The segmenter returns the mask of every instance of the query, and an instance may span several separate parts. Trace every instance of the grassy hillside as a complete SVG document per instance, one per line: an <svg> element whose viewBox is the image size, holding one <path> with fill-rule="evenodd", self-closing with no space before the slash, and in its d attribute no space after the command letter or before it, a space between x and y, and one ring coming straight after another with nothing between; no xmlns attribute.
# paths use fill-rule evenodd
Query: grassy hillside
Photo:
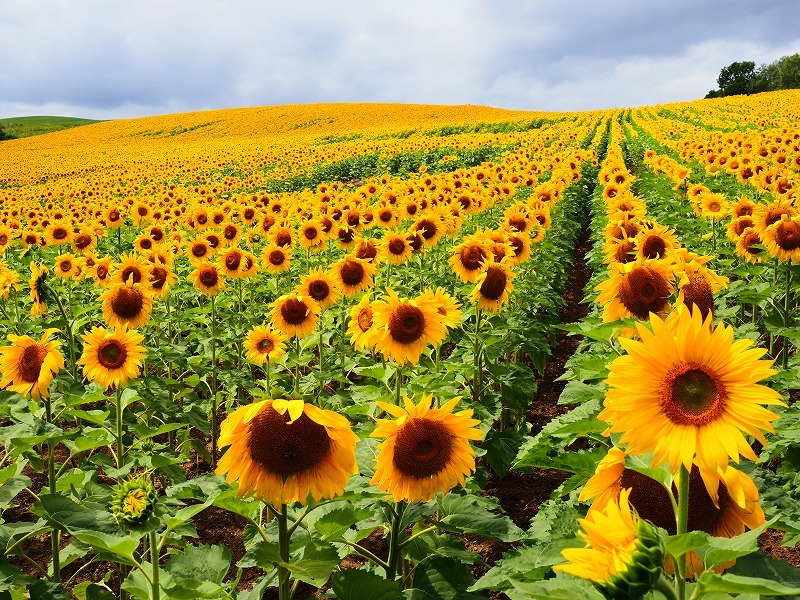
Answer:
<svg viewBox="0 0 800 600"><path fill-rule="evenodd" d="M68 117L46 116L30 116L26 117L19 117L0 119L0 129L4 130L6 134L15 138L23 138L58 131L75 127L100 122L95 120Z"/></svg>

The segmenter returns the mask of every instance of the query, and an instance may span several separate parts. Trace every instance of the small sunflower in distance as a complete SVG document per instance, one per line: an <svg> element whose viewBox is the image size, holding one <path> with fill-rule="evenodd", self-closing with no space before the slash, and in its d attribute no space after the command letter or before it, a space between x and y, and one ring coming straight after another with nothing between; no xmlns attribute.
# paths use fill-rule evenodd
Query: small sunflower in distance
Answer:
<svg viewBox="0 0 800 600"><path fill-rule="evenodd" d="M285 344L286 338L280 332L275 330L272 327L263 325L255 327L248 332L244 345L247 360L253 364L262 365L266 362L271 363L275 362L285 355Z"/></svg>
<svg viewBox="0 0 800 600"><path fill-rule="evenodd" d="M375 471L371 483L390 494L395 501L428 502L439 492L448 492L458 484L465 486L465 477L475 470L475 452L469 442L483 439L483 432L475 427L481 422L472 418L472 409L452 412L461 398L454 398L439 408L431 408L434 401L432 395L423 395L418 404L404 396L404 407L380 402L376 403L393 418L378 421L378 426L370 437L385 438L380 444Z"/></svg>
<svg viewBox="0 0 800 600"><path fill-rule="evenodd" d="M97 383L103 388L114 387L125 384L139 375L146 352L141 344L145 337L135 330L128 330L125 325L117 325L112 331L108 330L102 327L94 327L83 335L84 345L83 353L77 364L83 366L84 374L88 379Z"/></svg>
<svg viewBox="0 0 800 600"><path fill-rule="evenodd" d="M300 400L274 400L268 399L239 408L228 416L221 426L220 447L230 446L218 463L216 474L225 476L229 483L239 480L238 497L254 496L274 506L296 502L305 505L310 495L316 501L341 494L348 480L358 469L355 458L355 448L358 438L352 431L346 418L332 411L321 409Z"/></svg>
<svg viewBox="0 0 800 600"><path fill-rule="evenodd" d="M389 359L401 364L417 364L428 342L437 347L447 335L444 320L438 312L436 304L430 301L400 299L394 291L389 289L384 299L373 301L372 306L375 332L372 339L376 349Z"/></svg>
<svg viewBox="0 0 800 600"><path fill-rule="evenodd" d="M64 367L64 359L59 350L60 342L49 338L59 330L47 329L38 342L26 335L20 336L9 334L8 338L13 345L0 348L0 389L7 389L25 395L30 394L33 399L38 401L43 397L49 397L49 387L56 373Z"/></svg>
<svg viewBox="0 0 800 600"><path fill-rule="evenodd" d="M636 323L640 341L620 339L627 353L611 362L604 409L598 417L610 423L608 433L622 433L621 442L630 454L641 455L653 452L652 465L657 466L667 463L674 474L682 464L688 470L695 461L700 468L713 472L727 467L729 458L738 463L740 455L757 462L757 458L743 432L751 435L766 447L763 431L775 431L770 423L778 417L761 405L783 405L780 394L757 382L775 373L769 360L759 360L767 350L751 347L752 340L733 341L733 328L721 324L714 328L711 313L704 321L699 310L682 310L671 326L656 315L650 315L651 332L644 324Z"/></svg>

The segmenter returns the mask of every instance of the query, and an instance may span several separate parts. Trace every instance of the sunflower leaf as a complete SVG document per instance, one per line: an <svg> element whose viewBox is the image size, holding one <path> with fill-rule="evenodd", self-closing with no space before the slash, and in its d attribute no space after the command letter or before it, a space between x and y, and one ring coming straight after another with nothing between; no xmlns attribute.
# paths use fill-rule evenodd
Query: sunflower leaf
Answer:
<svg viewBox="0 0 800 600"><path fill-rule="evenodd" d="M800 587L791 587L778 582L767 579L729 574L719 575L710 571L705 571L701 576L697 584L702 593L721 592L743 594L757 594L761 596L775 596L800 595Z"/></svg>
<svg viewBox="0 0 800 600"><path fill-rule="evenodd" d="M507 516L493 513L487 508L477 503L474 496L449 494L439 499L439 505L444 516L437 523L441 528L454 533L463 534L475 534L506 542L516 541L523 537L524 532L511 521Z"/></svg>
<svg viewBox="0 0 800 600"><path fill-rule="evenodd" d="M360 569L346 569L335 574L332 581L332 589L339 600L403 600L404 596L398 585L377 574Z"/></svg>

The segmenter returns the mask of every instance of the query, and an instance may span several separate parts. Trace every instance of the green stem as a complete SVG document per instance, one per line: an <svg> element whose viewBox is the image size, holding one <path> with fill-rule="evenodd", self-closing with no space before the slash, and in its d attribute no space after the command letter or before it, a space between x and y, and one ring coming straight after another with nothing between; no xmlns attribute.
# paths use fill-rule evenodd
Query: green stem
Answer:
<svg viewBox="0 0 800 600"><path fill-rule="evenodd" d="M299 337L295 337L295 352L296 356L294 378L294 397L299 399L300 395L300 363L301 345Z"/></svg>
<svg viewBox="0 0 800 600"><path fill-rule="evenodd" d="M401 394L402 372L402 368L400 364L398 364L396 369L395 378L395 405L400 406L401 404Z"/></svg>
<svg viewBox="0 0 800 600"><path fill-rule="evenodd" d="M59 297L50 286L45 284L45 286L49 296L55 299L59 311L66 324L69 345L70 367L70 371L74 380L78 382L77 368L75 356L76 350L72 328L72 324L68 318L62 303Z"/></svg>
<svg viewBox="0 0 800 600"><path fill-rule="evenodd" d="M690 474L687 468L682 464L678 476L678 511L676 517L677 535L687 534L689 499L689 494ZM679 558L676 567L676 589L678 600L685 600L685 594L687 563L687 555L685 554Z"/></svg>
<svg viewBox="0 0 800 600"><path fill-rule="evenodd" d="M53 580L56 584L61 582L60 563L60 531L53 529L51 533L51 545L53 569ZM54 495L57 493L57 481L55 467L55 458L54 454L55 446L55 441L48 439L48 474L50 493ZM51 424L53 423L51 398L47 397L45 400L45 405L46 421Z"/></svg>
<svg viewBox="0 0 800 600"><path fill-rule="evenodd" d="M656 582L655 589L663 594L667 600L678 600L678 597L676 593L669 580L664 576L663 571Z"/></svg>
<svg viewBox="0 0 800 600"><path fill-rule="evenodd" d="M342 543L355 549L357 553L361 555L387 570L389 567L388 563L379 558L375 554L358 544L342 538L335 540L339 543Z"/></svg>
<svg viewBox="0 0 800 600"><path fill-rule="evenodd" d="M424 529L414 534L405 540L400 546L403 548L405 547L413 541L421 536L436 530L439 528L436 526L431 526Z"/></svg>
<svg viewBox="0 0 800 600"><path fill-rule="evenodd" d="M784 301L784 311L783 320L784 328L788 328L790 320L790 300L791 278L791 268L788 262L785 266L786 274L786 283ZM790 342L788 336L783 338L783 345L782 368L786 371L788 364Z"/></svg>
<svg viewBox="0 0 800 600"><path fill-rule="evenodd" d="M481 350L479 337L482 314L482 310L477 308L476 315L476 319L474 335L474 362L473 385L473 403L479 403L482 383L482 371Z"/></svg>
<svg viewBox="0 0 800 600"><path fill-rule="evenodd" d="M216 466L218 432L217 411L218 407L217 403L216 344L216 323L215 296L211 295L211 326L212 374L211 387L212 401L211 424L211 467Z"/></svg>
<svg viewBox="0 0 800 600"><path fill-rule="evenodd" d="M402 545L400 540L402 533L401 528L401 524L406 505L404 501L398 501L394 510L389 543L388 567L386 570L386 576L389 581L395 581L398 567L402 558Z"/></svg>
<svg viewBox="0 0 800 600"><path fill-rule="evenodd" d="M123 469L125 462L125 452L123 438L123 408L121 396L122 387L118 385L116 391L116 431L117 453L117 469Z"/></svg>
<svg viewBox="0 0 800 600"><path fill-rule="evenodd" d="M149 539L152 567L152 571L151 590L152 588L151 600L160 600L159 569L159 547L157 542L155 530L151 530L149 534Z"/></svg>
<svg viewBox="0 0 800 600"><path fill-rule="evenodd" d="M276 515L278 526L278 537L280 557L283 563L288 564L290 560L290 534L288 528L288 513L286 504L282 504L280 514L276 510ZM291 600L291 594L292 596L290 573L284 566L278 565L279 600Z"/></svg>

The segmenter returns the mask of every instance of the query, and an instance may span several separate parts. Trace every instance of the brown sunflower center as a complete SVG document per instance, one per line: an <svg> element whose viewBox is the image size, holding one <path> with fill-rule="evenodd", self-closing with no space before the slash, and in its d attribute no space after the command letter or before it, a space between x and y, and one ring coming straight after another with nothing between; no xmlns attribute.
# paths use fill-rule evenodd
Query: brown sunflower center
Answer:
<svg viewBox="0 0 800 600"><path fill-rule="evenodd" d="M20 356L17 367L18 372L23 381L30 383L37 382L45 359L47 355L47 348L36 344L25 347L25 348Z"/></svg>
<svg viewBox="0 0 800 600"><path fill-rule="evenodd" d="M96 275L98 279L102 280L106 278L109 272L108 267L105 265L98 265L96 271Z"/></svg>
<svg viewBox="0 0 800 600"><path fill-rule="evenodd" d="M418 307L408 304L401 304L391 314L388 325L388 329L392 338L401 344L411 344L417 341L423 336L425 328L425 317L422 311Z"/></svg>
<svg viewBox="0 0 800 600"><path fill-rule="evenodd" d="M65 228L61 227L56 227L53 231L53 238L57 240L61 240L65 239L68 235L68 231Z"/></svg>
<svg viewBox="0 0 800 600"><path fill-rule="evenodd" d="M329 296L330 292L330 288L327 282L323 280L315 280L310 283L308 287L309 295L315 300L319 302L325 299Z"/></svg>
<svg viewBox="0 0 800 600"><path fill-rule="evenodd" d="M312 226L305 228L304 232L304 236L309 240L313 240L318 237L318 232L316 228Z"/></svg>
<svg viewBox="0 0 800 600"><path fill-rule="evenodd" d="M275 244L281 247L285 247L291 245L291 233L284 231L278 233L275 239Z"/></svg>
<svg viewBox="0 0 800 600"><path fill-rule="evenodd" d="M449 430L443 423L427 418L414 418L407 422L398 430L394 449L393 464L401 473L416 479L424 479L438 474L448 466L452 452L452 436Z"/></svg>
<svg viewBox="0 0 800 600"><path fill-rule="evenodd" d="M432 239L437 233L438 229L436 225L432 220L428 219L422 219L417 223L416 228L426 240Z"/></svg>
<svg viewBox="0 0 800 600"><path fill-rule="evenodd" d="M228 270L233 271L238 270L241 263L242 257L241 252L235 250L226 254L225 259L225 265Z"/></svg>
<svg viewBox="0 0 800 600"><path fill-rule="evenodd" d="M305 321L309 311L305 303L295 298L289 298L281 305L280 310L283 319L288 323L292 325L299 325Z"/></svg>
<svg viewBox="0 0 800 600"><path fill-rule="evenodd" d="M211 267L204 267L200 272L198 278L201 283L204 287L211 288L217 285L219 280L219 276L215 268Z"/></svg>
<svg viewBox="0 0 800 600"><path fill-rule="evenodd" d="M750 227L754 227L754 224L751 218L747 216L739 218L735 223L733 227L735 233L740 237L746 228Z"/></svg>
<svg viewBox="0 0 800 600"><path fill-rule="evenodd" d="M670 292L668 284L664 278L656 271L648 267L634 267L622 280L619 287L619 296L622 303L635 317L642 319L647 319L650 312L657 313L662 311L666 306Z"/></svg>
<svg viewBox="0 0 800 600"><path fill-rule="evenodd" d="M162 289L166 283L167 278L168 274L167 270L161 267L156 266L151 269L151 275L150 280L151 284L154 289Z"/></svg>
<svg viewBox="0 0 800 600"><path fill-rule="evenodd" d="M274 349L275 345L272 339L268 337L265 337L258 341L256 346L259 352L264 354L268 354Z"/></svg>
<svg viewBox="0 0 800 600"><path fill-rule="evenodd" d="M359 329L363 332L367 332L371 327L373 323L373 312L371 307L367 306L360 310L357 316L357 322Z"/></svg>
<svg viewBox="0 0 800 600"><path fill-rule="evenodd" d="M71 261L67 259L63 260L59 263L59 268L62 272L67 273L71 271L73 266Z"/></svg>
<svg viewBox="0 0 800 600"><path fill-rule="evenodd" d="M75 237L74 241L76 248L82 250L88 247L91 243L92 239L89 235L84 234L80 234Z"/></svg>
<svg viewBox="0 0 800 600"><path fill-rule="evenodd" d="M127 351L123 343L117 340L105 340L100 346L97 351L98 362L104 367L108 369L118 369L124 365L127 357Z"/></svg>
<svg viewBox="0 0 800 600"><path fill-rule="evenodd" d="M129 279L131 279L133 283L140 283L142 278L142 274L139 268L134 266L127 266L122 272L122 281L129 284Z"/></svg>
<svg viewBox="0 0 800 600"><path fill-rule="evenodd" d="M776 225L776 241L779 247L783 250L791 251L800 248L800 225L793 221L783 221Z"/></svg>
<svg viewBox="0 0 800 600"><path fill-rule="evenodd" d="M123 319L132 319L140 314L144 305L144 299L140 291L130 287L120 287L114 295L111 302L111 310L118 316Z"/></svg>
<svg viewBox="0 0 800 600"><path fill-rule="evenodd" d="M705 278L699 275L689 275L690 283L686 285L682 288L684 301L684 304L691 309L694 304L701 312L703 319L707 317L709 313L713 313L714 305L714 299L712 290Z"/></svg>
<svg viewBox="0 0 800 600"><path fill-rule="evenodd" d="M197 258L201 258L207 254L208 250L207 246L202 243L197 243L192 246L191 251L192 255Z"/></svg>
<svg viewBox="0 0 800 600"><path fill-rule="evenodd" d="M486 272L486 276L479 289L480 295L487 299L495 301L501 298L506 289L508 277L506 273L502 268L494 266L490 266Z"/></svg>
<svg viewBox="0 0 800 600"><path fill-rule="evenodd" d="M356 233L355 230L351 229L344 228L340 228L338 232L338 239L344 243L348 244L353 241Z"/></svg>
<svg viewBox="0 0 800 600"><path fill-rule="evenodd" d="M392 211L388 209L384 209L378 212L378 216L379 220L384 223L388 223L392 221L393 215Z"/></svg>
<svg viewBox="0 0 800 600"><path fill-rule="evenodd" d="M229 224L224 228L223 232L223 236L226 240L230 241L235 239L238 233L238 229L234 226Z"/></svg>
<svg viewBox="0 0 800 600"><path fill-rule="evenodd" d="M648 259L658 259L663 257L666 250L666 243L660 236L652 235L647 237L642 246L642 254Z"/></svg>
<svg viewBox="0 0 800 600"><path fill-rule="evenodd" d="M277 266L282 265L285 261L286 257L284 253L280 250L277 249L270 252L269 256L269 260L270 264Z"/></svg>
<svg viewBox="0 0 800 600"><path fill-rule="evenodd" d="M708 368L691 361L675 365L667 372L662 381L660 395L662 412L674 423L680 425L702 426L716 420L725 409L726 403L726 395L724 387L718 376L708 372Z"/></svg>
<svg viewBox="0 0 800 600"><path fill-rule="evenodd" d="M471 271L479 269L486 256L485 250L477 246L468 246L461 251L460 258L461 263L466 270Z"/></svg>
<svg viewBox="0 0 800 600"><path fill-rule="evenodd" d="M325 427L315 422L304 413L290 425L288 412L282 415L270 408L262 411L251 422L248 446L252 460L271 473L279 475L284 479L316 467L325 460L331 450L331 441Z"/></svg>
<svg viewBox="0 0 800 600"><path fill-rule="evenodd" d="M520 232L524 232L527 227L527 221L523 218L519 216L513 217L509 220L509 225L515 229Z"/></svg>
<svg viewBox="0 0 800 600"><path fill-rule="evenodd" d="M340 275L343 283L348 286L357 286L362 282L365 276L365 271L362 265L355 261L349 261L344 263L340 269Z"/></svg>
<svg viewBox="0 0 800 600"><path fill-rule="evenodd" d="M626 239L620 242L616 247L615 255L615 259L622 264L626 264L633 261L635 258L634 252L635 248L633 241Z"/></svg>
<svg viewBox="0 0 800 600"><path fill-rule="evenodd" d="M356 257L365 260L370 260L374 259L377 255L377 249L374 244L369 242L365 242L360 244L356 251Z"/></svg>
<svg viewBox="0 0 800 600"><path fill-rule="evenodd" d="M390 253L397 256L402 255L406 248L406 242L402 239L398 238L394 238L389 242L388 247Z"/></svg>

